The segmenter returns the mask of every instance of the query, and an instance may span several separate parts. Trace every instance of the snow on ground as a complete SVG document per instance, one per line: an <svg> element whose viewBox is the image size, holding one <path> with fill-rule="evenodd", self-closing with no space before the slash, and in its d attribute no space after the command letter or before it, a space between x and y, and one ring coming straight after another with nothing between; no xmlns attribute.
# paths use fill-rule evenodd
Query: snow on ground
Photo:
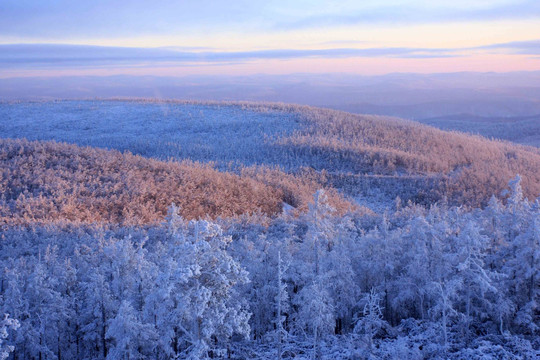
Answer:
<svg viewBox="0 0 540 360"><path fill-rule="evenodd" d="M129 151L138 155L166 160L170 158L179 159L187 158L200 161L216 161L220 165L226 165L230 162L247 165L260 164L278 164L279 160L270 142L264 139L288 134L298 127L297 119L298 115L276 111L260 112L243 109L239 106L182 104L178 103L155 103L124 101L59 101L52 102L0 103L0 136L6 138L26 138L32 140L54 140L82 145Z"/></svg>

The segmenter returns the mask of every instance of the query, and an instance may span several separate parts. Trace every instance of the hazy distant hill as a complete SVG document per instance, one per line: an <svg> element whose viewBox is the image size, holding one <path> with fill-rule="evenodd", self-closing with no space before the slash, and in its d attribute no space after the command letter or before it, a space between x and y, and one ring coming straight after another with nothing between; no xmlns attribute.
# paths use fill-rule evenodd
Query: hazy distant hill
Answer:
<svg viewBox="0 0 540 360"><path fill-rule="evenodd" d="M303 74L228 76L210 76L198 75L179 77L137 76L120 75L116 76L77 76L0 78L0 99L37 99L46 100L67 98L74 99L125 97L133 98L142 97L164 99L190 99L204 101L256 101L293 103L332 108L356 113L394 116L411 119L431 118L465 113L480 116L529 116L540 114L540 72L487 73L474 72L431 74L399 73L375 76L365 76L354 74Z"/></svg>
<svg viewBox="0 0 540 360"><path fill-rule="evenodd" d="M454 130L476 134L491 138L506 140L525 145L540 147L540 115L529 116L497 117L486 117L467 114L459 114L455 115L431 118L416 120L422 123L430 125L445 130Z"/></svg>

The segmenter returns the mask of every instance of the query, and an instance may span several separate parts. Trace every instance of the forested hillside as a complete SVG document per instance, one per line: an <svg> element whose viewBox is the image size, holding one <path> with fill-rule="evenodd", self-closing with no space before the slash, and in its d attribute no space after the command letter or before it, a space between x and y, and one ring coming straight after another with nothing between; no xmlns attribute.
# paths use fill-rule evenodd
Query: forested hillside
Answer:
<svg viewBox="0 0 540 360"><path fill-rule="evenodd" d="M161 225L149 228L123 227L104 229L97 226L48 226L10 227L2 230L0 311L11 316L0 324L16 359L196 359L217 358L240 359L329 359L536 359L540 354L540 205L523 199L519 178L515 178L504 203L494 197L485 209L467 210L440 204L427 209L413 204L376 217L336 216L323 191L317 192L308 212L299 218L277 217L265 225L225 220L219 224L201 220L184 220L173 205ZM0 344L0 351L7 355L11 351Z"/></svg>
<svg viewBox="0 0 540 360"><path fill-rule="evenodd" d="M0 315L0 359L234 359L537 359L540 355L540 197L540 150L442 130L393 118L357 115L332 110L280 104L139 101L73 101L0 104Z"/></svg>
<svg viewBox="0 0 540 360"><path fill-rule="evenodd" d="M388 206L398 195L402 200L428 204L446 197L451 204L486 205L492 194L500 194L509 179L519 172L523 177L523 188L526 196L533 200L540 192L540 151L536 148L515 145L454 132L447 132L413 122L387 117L358 115L332 110L293 105L260 103L210 103L144 100L132 101L119 100L115 101L75 101L4 103L0 105L0 136L4 137L64 141L81 145L129 151L137 155L165 160L188 160L214 163L219 170L240 174L243 168L261 165L279 169L289 174L313 176L313 170L322 176L320 181L340 189L357 198L378 195Z"/></svg>
<svg viewBox="0 0 540 360"><path fill-rule="evenodd" d="M328 171L349 174L373 174L391 176L395 178L406 175L438 176L439 180L434 186L432 196L439 199L445 195L455 204L485 205L492 194L497 194L504 189L507 180L517 173L523 173L525 194L533 200L540 192L540 152L537 148L518 146L509 143L490 141L484 138L455 132L447 132L399 119L351 114L337 111L304 107L294 107L288 111L297 111L301 113L307 126L301 130L296 130L293 135L281 138L277 143L287 148L286 152L308 158L312 165Z"/></svg>
<svg viewBox="0 0 540 360"><path fill-rule="evenodd" d="M137 225L156 224L162 222L169 206L174 203L181 209L180 213L187 219L227 217L260 213L270 216L282 213L283 203L305 210L311 196L321 185L306 175L301 179L270 169L245 169L246 176L217 171L209 165L185 160L181 162L165 162L113 151L51 142L0 139L0 225L35 224L46 224L59 222ZM332 204L344 211L355 207L332 190Z"/></svg>

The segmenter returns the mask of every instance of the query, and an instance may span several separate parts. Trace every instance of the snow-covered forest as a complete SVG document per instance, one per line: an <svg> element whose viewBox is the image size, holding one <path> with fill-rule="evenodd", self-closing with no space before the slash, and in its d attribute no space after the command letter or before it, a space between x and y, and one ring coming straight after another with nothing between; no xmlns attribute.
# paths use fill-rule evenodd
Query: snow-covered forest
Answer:
<svg viewBox="0 0 540 360"><path fill-rule="evenodd" d="M540 249L540 203L523 199L519 177L512 181L504 202L494 197L486 208L466 210L441 203L428 208L397 203L395 211L372 217L335 216L322 190L316 193L309 211L300 217L277 217L264 226L250 221L229 221L183 220L174 204L161 225L145 229L125 227L114 228L41 226L8 229L2 232L0 311L15 319L21 327L11 327L1 350L7 354L10 350L4 344L14 345L14 359L75 359L264 358L399 358L403 359L456 358L532 359L539 355Z"/></svg>
<svg viewBox="0 0 540 360"><path fill-rule="evenodd" d="M540 356L540 198L540 154L537 149L443 131L397 119L354 115L330 110L274 104L218 104L118 102L1 103L1 137L64 141L76 144L4 139L0 143L0 359L427 359L534 359ZM113 130L100 109L100 105L114 107L123 125ZM144 121L129 123L140 115L159 123L149 133Z"/></svg>
<svg viewBox="0 0 540 360"><path fill-rule="evenodd" d="M419 203L428 204L446 197L451 204L486 205L492 194L499 194L517 173L523 175L523 191L528 198L536 198L540 193L540 149L453 132L446 132L410 121L388 117L352 114L340 111L289 104L257 103L195 102L144 99L135 101L98 101L0 102L0 138L26 138L30 140L51 140L129 152L134 154L161 160L188 160L213 164L218 170L252 174L256 172L258 178L270 176L267 170L281 170L278 177L283 178L307 169L322 174L321 185L330 184L365 202L366 195L378 199L377 204L392 202L396 196Z"/></svg>

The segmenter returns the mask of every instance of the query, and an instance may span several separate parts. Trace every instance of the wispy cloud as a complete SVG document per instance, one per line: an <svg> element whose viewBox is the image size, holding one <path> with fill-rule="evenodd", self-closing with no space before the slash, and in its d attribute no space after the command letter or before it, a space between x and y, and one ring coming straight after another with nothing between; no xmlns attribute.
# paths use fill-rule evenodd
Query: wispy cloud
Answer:
<svg viewBox="0 0 540 360"><path fill-rule="evenodd" d="M345 40L334 40L330 41L320 42L315 45L322 46L347 46L345 45L352 46L362 46L373 42L368 41Z"/></svg>
<svg viewBox="0 0 540 360"><path fill-rule="evenodd" d="M540 40L532 40L530 41L517 41L498 44L494 44L478 47L476 49L495 50L501 50L507 52L516 54L529 55L540 55Z"/></svg>
<svg viewBox="0 0 540 360"><path fill-rule="evenodd" d="M540 40L525 41L494 44L476 47L458 48L426 48L392 47L348 48L307 49L280 49L232 52L215 50L210 50L206 48L145 48L113 47L78 45L38 44L20 44L0 45L0 63L2 67L14 69L29 68L35 69L44 68L65 68L123 66L134 67L178 65L187 66L232 63L241 63L260 60L284 60L314 58L329 59L365 57L370 58L419 58L417 59L459 57L478 51L515 54L540 55Z"/></svg>
<svg viewBox="0 0 540 360"><path fill-rule="evenodd" d="M274 28L291 30L318 27L331 27L347 25L370 24L391 24L395 25L412 24L423 24L448 22L511 20L534 19L540 17L540 2L536 0L520 0L522 1L505 2L487 6L478 7L472 6L458 7L451 4L444 6L435 6L431 3L421 3L415 2L386 5L382 1L380 6L368 8L352 9L348 11L320 14L283 21L279 21L274 24Z"/></svg>
<svg viewBox="0 0 540 360"><path fill-rule="evenodd" d="M75 45L31 44L14 44L12 45L0 45L0 64L5 67L18 68L30 67L34 68L45 67L80 67L113 65L132 66L140 66L171 63L177 65L199 63L211 63L240 62L269 59L279 60L312 58L382 57L431 58L455 56L460 56L452 49L438 49L395 47L363 48L365 49L349 48L317 49L306 50L292 49L282 49L234 52L216 51L190 51L179 48L130 48Z"/></svg>

